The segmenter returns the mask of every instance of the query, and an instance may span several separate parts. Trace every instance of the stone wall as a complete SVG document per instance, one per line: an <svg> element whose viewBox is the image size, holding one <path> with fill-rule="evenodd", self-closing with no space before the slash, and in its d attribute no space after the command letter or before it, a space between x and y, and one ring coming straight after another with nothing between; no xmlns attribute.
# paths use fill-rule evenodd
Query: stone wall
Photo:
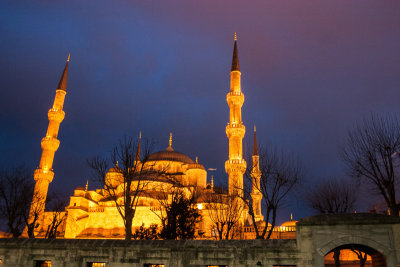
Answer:
<svg viewBox="0 0 400 267"><path fill-rule="evenodd" d="M299 221L296 226L297 230L296 239L286 240L281 239L267 240L228 240L222 241L200 240L182 240L178 241L168 240L140 240L127 241L123 240L85 239L57 239L53 240L35 239L0 239L0 258L4 266L34 266L36 261L51 261L51 267L87 267L89 262L106 263L106 267L144 267L148 264L162 264L166 267L190 267L223 266L236 267L259 266L266 267L281 266L324 267L324 256L335 248L342 247L357 246L367 249L373 260L373 266L380 267L384 263L389 267L400 267L400 218L382 215L366 214L347 214L345 215L323 215L305 218Z"/></svg>
<svg viewBox="0 0 400 267"><path fill-rule="evenodd" d="M271 267L275 265L295 265L299 262L296 244L296 240L237 240L219 241L197 240L180 241L158 240L153 241L147 240L140 241L136 240L131 241L119 240L94 240L60 239L51 240L37 239L0 239L0 257L3 261L3 266L34 266L35 262L49 260L52 267L86 267L88 262L105 262L107 267L142 267L146 264L163 264L167 267L204 267L210 265L226 265L232 267L256 266Z"/></svg>

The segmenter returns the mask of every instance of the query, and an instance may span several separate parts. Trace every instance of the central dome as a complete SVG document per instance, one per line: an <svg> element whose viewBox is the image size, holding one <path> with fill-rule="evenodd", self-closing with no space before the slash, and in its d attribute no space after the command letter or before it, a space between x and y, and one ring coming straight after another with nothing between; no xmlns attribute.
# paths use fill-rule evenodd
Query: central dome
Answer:
<svg viewBox="0 0 400 267"><path fill-rule="evenodd" d="M165 151L160 151L152 154L148 157L148 161L159 161L163 160L168 161L173 161L182 162L188 164L194 164L194 162L191 158L186 155L182 153L171 150L163 150Z"/></svg>

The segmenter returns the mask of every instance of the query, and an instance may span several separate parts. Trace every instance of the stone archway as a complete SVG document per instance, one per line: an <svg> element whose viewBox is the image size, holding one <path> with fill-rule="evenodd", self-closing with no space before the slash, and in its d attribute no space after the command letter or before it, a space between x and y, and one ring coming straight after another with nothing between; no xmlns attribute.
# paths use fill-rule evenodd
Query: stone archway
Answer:
<svg viewBox="0 0 400 267"><path fill-rule="evenodd" d="M368 246L357 244L347 244L334 248L324 256L324 263L325 267L343 266L350 267L358 267L362 266L367 267L387 267L386 261L386 257L380 252ZM340 259L337 263L336 261ZM363 264L360 262L363 261Z"/></svg>
<svg viewBox="0 0 400 267"><path fill-rule="evenodd" d="M335 248L352 244L368 247L384 255L390 254L390 249L385 246L385 245L378 242L372 239L364 237L358 236L343 236L345 237L338 238L331 240L323 245L318 249L317 248L318 253L322 256L324 256Z"/></svg>
<svg viewBox="0 0 400 267"><path fill-rule="evenodd" d="M400 218L397 217L373 214L360 214L320 215L301 219L297 224L297 242L299 250L305 256L301 266L308 267L324 267L324 256L336 248L347 248L351 245L355 245L363 250L368 251L371 256L374 255L374 261L378 266L382 266L382 259L387 262L384 266L400 266L400 256L398 252L400 248L400 239L396 239L395 232L399 232L400 228Z"/></svg>
<svg viewBox="0 0 400 267"><path fill-rule="evenodd" d="M359 236L353 235L349 235L339 238L333 239L329 241L317 249L319 257L323 258L329 253L337 249L349 249L352 247L356 248L370 255L372 259L372 267L381 267L394 266L387 263L392 261L390 257L393 251L385 245L370 238ZM326 239L329 240L329 238Z"/></svg>

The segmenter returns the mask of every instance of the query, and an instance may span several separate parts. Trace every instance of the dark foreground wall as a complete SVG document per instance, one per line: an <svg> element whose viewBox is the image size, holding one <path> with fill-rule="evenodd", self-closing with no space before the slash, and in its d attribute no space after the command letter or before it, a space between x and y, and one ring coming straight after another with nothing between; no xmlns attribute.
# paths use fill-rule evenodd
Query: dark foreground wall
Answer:
<svg viewBox="0 0 400 267"><path fill-rule="evenodd" d="M265 267L281 266L314 267L324 267L324 256L335 248L354 246L358 249L365 249L380 257L375 259L375 266L386 267L400 267L400 217L370 214L347 214L343 215L321 215L302 219L297 224L296 240L237 240L215 241L204 240L176 241L159 240L153 241L149 240L143 241L62 239L51 240L37 239L0 239L0 258L5 266L35 266L35 262L44 261L51 261L51 267L87 267L89 263L105 263L107 267L146 267L150 264L162 264L166 267L205 267L209 266L252 267L260 266Z"/></svg>
<svg viewBox="0 0 400 267"><path fill-rule="evenodd" d="M132 241L118 240L96 240L58 239L54 240L32 239L0 239L0 257L3 262L3 266L35 266L35 262L50 260L52 267L80 266L86 267L88 262L102 262L111 267L142 267L148 264L163 264L167 267L204 267L210 265L251 266L297 265L298 256L296 240L240 240L214 241L202 240L174 241L160 240L152 241L148 240L142 241L136 240Z"/></svg>

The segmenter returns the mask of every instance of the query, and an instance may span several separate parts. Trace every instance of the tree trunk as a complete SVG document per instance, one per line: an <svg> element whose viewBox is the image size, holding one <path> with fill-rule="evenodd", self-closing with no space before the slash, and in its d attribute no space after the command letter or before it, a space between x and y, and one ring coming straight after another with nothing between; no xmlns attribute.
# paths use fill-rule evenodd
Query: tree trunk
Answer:
<svg viewBox="0 0 400 267"><path fill-rule="evenodd" d="M133 215L132 217L129 211L126 215L125 226L125 240L131 240L132 238L132 227Z"/></svg>
<svg viewBox="0 0 400 267"><path fill-rule="evenodd" d="M31 238L35 238L34 233L34 228L35 228L34 226L35 222L31 223L27 225L27 229L28 237Z"/></svg>
<svg viewBox="0 0 400 267"><path fill-rule="evenodd" d="M361 252L359 258L360 260L360 267L364 267L365 265L365 263L367 259L367 255L368 254L364 253L364 257Z"/></svg>
<svg viewBox="0 0 400 267"><path fill-rule="evenodd" d="M334 252L333 259L334 257L335 267L340 267L340 250L335 250Z"/></svg>
<svg viewBox="0 0 400 267"><path fill-rule="evenodd" d="M277 208L273 208L272 210L273 214L272 219L271 229L268 231L268 235L266 239L270 239L271 236L275 225L276 218L276 214ZM267 225L268 227L268 223L267 221Z"/></svg>
<svg viewBox="0 0 400 267"><path fill-rule="evenodd" d="M398 216L400 215L399 212L399 208L395 201L396 200L392 200L392 204L390 206L390 210L391 214L390 215L394 216Z"/></svg>

